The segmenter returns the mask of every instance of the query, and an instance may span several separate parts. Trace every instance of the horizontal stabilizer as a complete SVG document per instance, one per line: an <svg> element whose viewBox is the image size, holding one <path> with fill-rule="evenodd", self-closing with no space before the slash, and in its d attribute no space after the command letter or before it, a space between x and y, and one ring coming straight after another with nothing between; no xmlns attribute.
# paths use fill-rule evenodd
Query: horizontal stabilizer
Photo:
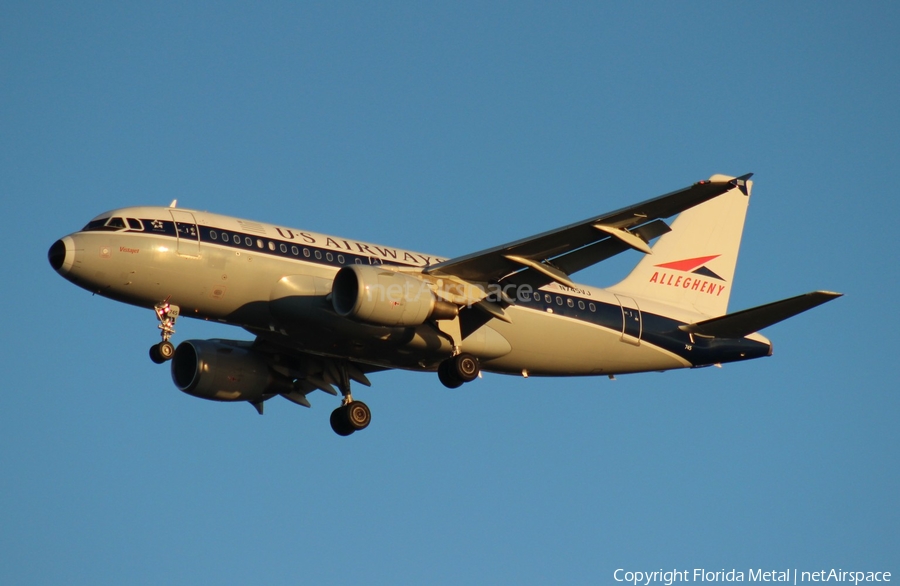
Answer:
<svg viewBox="0 0 900 586"><path fill-rule="evenodd" d="M679 326L681 330L703 337L718 338L740 338L825 303L843 295L839 293L823 291L816 291L753 308L691 324Z"/></svg>

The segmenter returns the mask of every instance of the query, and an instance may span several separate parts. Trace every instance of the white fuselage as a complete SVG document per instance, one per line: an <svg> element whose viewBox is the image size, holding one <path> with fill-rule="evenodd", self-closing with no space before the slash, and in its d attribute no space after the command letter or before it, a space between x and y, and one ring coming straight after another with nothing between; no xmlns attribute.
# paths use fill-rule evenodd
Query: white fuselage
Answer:
<svg viewBox="0 0 900 586"><path fill-rule="evenodd" d="M270 341L308 353L356 360L382 366L431 371L452 352L452 344L432 322L403 328L363 324L336 314L330 304L331 284L337 271L346 265L372 265L412 273L442 261L441 257L198 211L159 207L132 207L105 213L83 230L62 238L66 251L57 271L81 287L110 298L150 309L164 299L181 308L181 315L240 326ZM505 309L506 319L480 319L461 342L462 349L480 358L483 370L524 375L591 375L663 370L704 365L765 355L769 341L757 334L725 346L691 338L676 327L699 316L649 300L633 299L582 284L573 289L553 283L532 292L527 299L520 298ZM108 218L122 218L122 229L100 225ZM463 309L483 316L479 309Z"/></svg>

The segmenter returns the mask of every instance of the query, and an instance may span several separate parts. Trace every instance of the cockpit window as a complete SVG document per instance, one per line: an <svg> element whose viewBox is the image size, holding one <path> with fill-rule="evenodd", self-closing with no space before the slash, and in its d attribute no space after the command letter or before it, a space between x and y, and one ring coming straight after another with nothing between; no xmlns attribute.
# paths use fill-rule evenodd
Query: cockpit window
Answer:
<svg viewBox="0 0 900 586"><path fill-rule="evenodd" d="M84 227L82 231L115 231L125 229L127 228L124 220L120 217L104 218L91 221Z"/></svg>
<svg viewBox="0 0 900 586"><path fill-rule="evenodd" d="M143 230L143 226L141 221L136 219L130 218L126 218L128 225L131 230L141 231Z"/></svg>
<svg viewBox="0 0 900 586"><path fill-rule="evenodd" d="M81 230L83 231L90 231L101 230L106 222L108 218L102 218L104 219L99 219L91 221Z"/></svg>

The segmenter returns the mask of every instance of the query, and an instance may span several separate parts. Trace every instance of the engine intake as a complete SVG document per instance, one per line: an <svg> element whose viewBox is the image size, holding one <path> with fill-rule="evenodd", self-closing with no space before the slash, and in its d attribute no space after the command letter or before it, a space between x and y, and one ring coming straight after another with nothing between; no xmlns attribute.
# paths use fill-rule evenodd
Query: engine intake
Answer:
<svg viewBox="0 0 900 586"><path fill-rule="evenodd" d="M178 389L192 396L217 401L258 401L268 396L293 390L291 381L275 373L270 369L263 356L249 348L249 342L213 339L215 340L190 340L182 342L176 349L171 366L172 378Z"/></svg>
<svg viewBox="0 0 900 586"><path fill-rule="evenodd" d="M332 290L332 304L338 315L370 323L389 326L415 326L423 323L428 319L454 319L458 314L458 307L451 303L438 299L428 286L427 281L405 274L371 266L352 265L340 269L334 279Z"/></svg>

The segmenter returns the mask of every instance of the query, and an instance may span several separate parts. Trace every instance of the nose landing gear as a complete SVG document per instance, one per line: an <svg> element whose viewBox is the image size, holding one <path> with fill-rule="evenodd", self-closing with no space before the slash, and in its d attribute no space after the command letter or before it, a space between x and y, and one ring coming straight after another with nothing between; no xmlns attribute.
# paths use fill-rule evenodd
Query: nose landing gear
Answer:
<svg viewBox="0 0 900 586"><path fill-rule="evenodd" d="M180 308L176 305L169 304L168 299L154 306L155 313L160 323L158 327L161 331L161 342L152 346L149 351L150 359L157 364L161 364L169 360L174 356L175 348L173 344L169 341L170 337L175 333L174 324L180 312Z"/></svg>

